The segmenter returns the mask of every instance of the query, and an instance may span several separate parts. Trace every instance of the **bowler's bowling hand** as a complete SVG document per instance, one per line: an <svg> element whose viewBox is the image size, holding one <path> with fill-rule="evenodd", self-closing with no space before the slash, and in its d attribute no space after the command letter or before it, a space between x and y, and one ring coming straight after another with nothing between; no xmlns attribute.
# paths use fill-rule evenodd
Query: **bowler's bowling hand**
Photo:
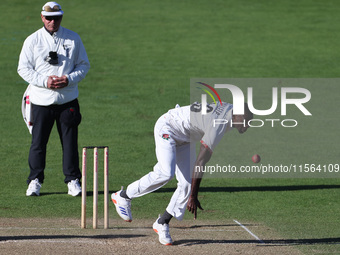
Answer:
<svg viewBox="0 0 340 255"><path fill-rule="evenodd" d="M198 201L197 197L190 196L189 199L188 204L187 202L187 207L188 211L192 213L193 215L194 213L194 219L198 218L197 217L197 208L201 209L199 210L204 210L201 206L199 200Z"/></svg>

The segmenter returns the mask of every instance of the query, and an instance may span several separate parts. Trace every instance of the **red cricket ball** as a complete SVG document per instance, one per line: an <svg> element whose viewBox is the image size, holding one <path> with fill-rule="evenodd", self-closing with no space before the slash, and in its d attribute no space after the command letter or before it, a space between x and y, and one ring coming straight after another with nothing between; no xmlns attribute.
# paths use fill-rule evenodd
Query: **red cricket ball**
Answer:
<svg viewBox="0 0 340 255"><path fill-rule="evenodd" d="M252 161L255 163L259 163L261 161L261 157L257 154L256 154L252 156Z"/></svg>

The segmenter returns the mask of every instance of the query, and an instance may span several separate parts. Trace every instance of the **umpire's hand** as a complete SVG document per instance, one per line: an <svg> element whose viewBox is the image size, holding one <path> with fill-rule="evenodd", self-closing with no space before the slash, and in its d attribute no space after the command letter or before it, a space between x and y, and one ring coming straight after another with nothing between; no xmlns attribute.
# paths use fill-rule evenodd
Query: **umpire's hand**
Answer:
<svg viewBox="0 0 340 255"><path fill-rule="evenodd" d="M47 82L47 87L51 89L60 89L66 87L68 84L68 80L66 76L59 77L54 75L50 76L49 75Z"/></svg>

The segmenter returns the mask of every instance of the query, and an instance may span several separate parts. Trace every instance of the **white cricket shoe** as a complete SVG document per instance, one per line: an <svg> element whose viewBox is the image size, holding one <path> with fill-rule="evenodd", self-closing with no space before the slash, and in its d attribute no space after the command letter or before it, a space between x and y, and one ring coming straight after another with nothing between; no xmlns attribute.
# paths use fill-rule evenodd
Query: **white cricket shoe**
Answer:
<svg viewBox="0 0 340 255"><path fill-rule="evenodd" d="M158 221L160 217L160 215L157 220L154 222L153 227L154 231L158 234L159 238L159 242L164 245L172 245L173 243L172 239L169 232L169 224L159 224Z"/></svg>
<svg viewBox="0 0 340 255"><path fill-rule="evenodd" d="M37 178L33 180L31 180L31 182L29 184L28 188L26 192L26 196L39 196L40 194L40 192L41 184Z"/></svg>
<svg viewBox="0 0 340 255"><path fill-rule="evenodd" d="M81 187L78 179L74 179L76 180L70 180L72 181L68 182L67 187L68 185L68 195L75 196L73 197L78 196L80 195L82 190L81 191Z"/></svg>
<svg viewBox="0 0 340 255"><path fill-rule="evenodd" d="M116 208L116 210L119 216L124 220L128 222L131 222L132 220L131 207L131 201L132 200L121 197L120 194L122 190L121 190L117 192L116 192L111 195L112 202L113 202Z"/></svg>

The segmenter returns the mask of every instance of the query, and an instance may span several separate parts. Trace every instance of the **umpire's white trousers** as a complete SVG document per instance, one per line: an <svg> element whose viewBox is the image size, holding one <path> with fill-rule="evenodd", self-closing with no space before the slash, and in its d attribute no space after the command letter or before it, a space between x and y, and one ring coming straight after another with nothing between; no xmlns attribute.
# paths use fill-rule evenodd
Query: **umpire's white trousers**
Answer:
<svg viewBox="0 0 340 255"><path fill-rule="evenodd" d="M195 147L195 143L187 143L183 145L176 145L176 142L172 138L172 132L167 120L169 116L168 114L163 114L158 120L155 125L154 132L156 151L156 155L158 162L154 167L152 171L147 174L140 179L130 184L127 188L127 196L132 199L152 192L160 188L170 181L175 175L178 182L177 187L166 209L168 213L177 219L182 221L191 190L191 170L190 166L193 166L196 158ZM170 136L168 140L163 137L164 134Z"/></svg>

